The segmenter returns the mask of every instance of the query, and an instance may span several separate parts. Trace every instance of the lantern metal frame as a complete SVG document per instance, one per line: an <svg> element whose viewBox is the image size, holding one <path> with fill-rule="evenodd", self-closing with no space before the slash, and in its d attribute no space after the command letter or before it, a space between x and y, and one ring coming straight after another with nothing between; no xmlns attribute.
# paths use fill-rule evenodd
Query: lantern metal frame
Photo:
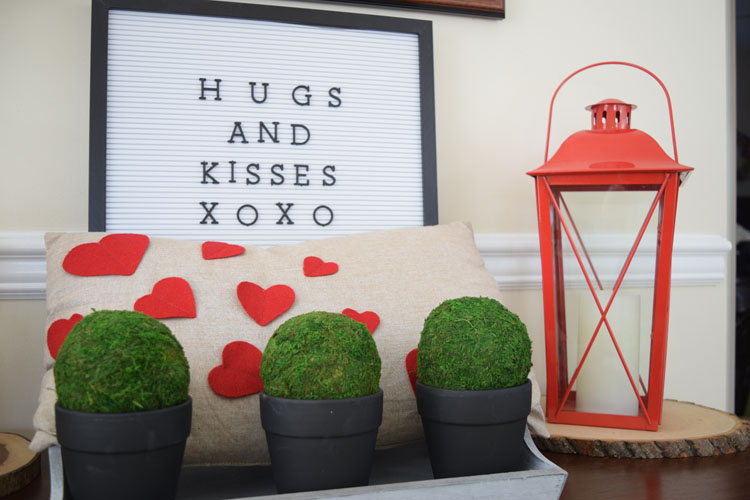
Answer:
<svg viewBox="0 0 750 500"><path fill-rule="evenodd" d="M693 168L678 164L678 159L671 100L666 87L656 75L641 66L626 62L606 61L586 66L570 74L556 89L550 104L544 165L528 173L535 178L543 288L547 380L546 413L549 422L558 423L649 430L656 431L661 422L665 376L671 279L671 266L678 188ZM617 65L631 67L646 73L658 82L665 94L668 107L673 149L672 160L649 135L634 129L607 140L632 142L620 150L633 162L625 162L616 154L608 160L606 147L580 158L567 158L568 162L548 160L550 133L554 103L560 89L572 78L583 71L603 65ZM561 194L568 191L612 191L652 191L656 194L619 274L606 304L602 304L597 296L593 281L601 284L578 231ZM621 286L653 215L658 212L658 217L648 380L647 386L630 371L606 316ZM608 333L638 401L638 415L621 415L576 411L574 385L595 340L602 330ZM563 238L568 241L583 274L587 288L592 294L601 317L571 379L568 381L567 336L565 310L565 284L563 264ZM581 136L582 142L573 145L583 148L586 137ZM599 104L624 104L619 101L607 101ZM598 131L582 131L594 137ZM569 224L565 222L564 211L568 214ZM586 270L585 257L592 272ZM576 142L575 134L567 140ZM639 394L639 383L644 395ZM564 142L557 154L566 146Z"/></svg>

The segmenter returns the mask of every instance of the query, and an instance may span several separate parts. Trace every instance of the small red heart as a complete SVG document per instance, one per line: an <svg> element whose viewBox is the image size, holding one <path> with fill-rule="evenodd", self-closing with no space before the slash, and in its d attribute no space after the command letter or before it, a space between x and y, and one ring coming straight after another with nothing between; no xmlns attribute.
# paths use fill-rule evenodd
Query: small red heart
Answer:
<svg viewBox="0 0 750 500"><path fill-rule="evenodd" d="M69 333L72 329L83 317L81 314L74 314L68 319L59 319L53 322L48 329L47 334L47 344L50 354L53 359L56 359L58 353L61 346Z"/></svg>
<svg viewBox="0 0 750 500"><path fill-rule="evenodd" d="M154 285L152 293L139 298L134 305L134 310L144 313L158 319L181 317L192 318L196 318L196 310L193 292L188 282L182 278L176 277L169 277L161 280Z"/></svg>
<svg viewBox="0 0 750 500"><path fill-rule="evenodd" d="M260 368L262 356L262 352L252 344L242 341L236 341L228 344L224 347L222 354L222 364L213 368L208 374L208 383L214 392L222 396L233 398L241 397L259 392L264 388L260 375Z"/></svg>
<svg viewBox="0 0 750 500"><path fill-rule="evenodd" d="M325 262L320 258L313 256L309 256L304 259L303 266L303 272L306 277L314 277L332 275L338 271L338 265L334 262Z"/></svg>
<svg viewBox="0 0 750 500"><path fill-rule="evenodd" d="M243 281L237 287L237 296L242 306L249 316L262 326L266 325L285 312L291 307L295 299L295 293L293 289L286 285L281 284L272 286L267 289L265 289L254 283Z"/></svg>
<svg viewBox="0 0 750 500"><path fill-rule="evenodd" d="M358 313L356 310L349 308L345 308L341 313L359 322L364 323L367 327L368 330L372 335L379 325L380 321L379 316L375 313L371 311L366 311L362 313Z"/></svg>
<svg viewBox="0 0 750 500"><path fill-rule="evenodd" d="M416 382L418 377L417 370L417 356L418 350L415 348L408 353L405 359L405 363L406 369L410 383L412 387L412 389L416 394Z"/></svg>
<svg viewBox="0 0 750 500"><path fill-rule="evenodd" d="M146 235L134 234L110 234L102 238L99 242L87 243L79 245L70 250L64 259L62 265L64 270L71 274L82 276L123 275L132 275L137 268L149 244L149 239Z"/></svg>
<svg viewBox="0 0 750 500"><path fill-rule="evenodd" d="M226 258L236 256L243 254L246 250L245 248L239 245L230 244L222 242L209 241L202 244L202 255L203 259L208 260Z"/></svg>

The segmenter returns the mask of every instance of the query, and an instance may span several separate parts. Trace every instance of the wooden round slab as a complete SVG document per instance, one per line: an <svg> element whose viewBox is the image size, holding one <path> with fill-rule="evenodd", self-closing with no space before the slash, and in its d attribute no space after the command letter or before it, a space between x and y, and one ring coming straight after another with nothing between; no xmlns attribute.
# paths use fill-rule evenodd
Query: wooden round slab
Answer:
<svg viewBox="0 0 750 500"><path fill-rule="evenodd" d="M32 482L39 474L41 470L39 454L33 452L28 449L29 441L23 437L15 434L5 433L0 433L0 497L8 495L22 488Z"/></svg>
<svg viewBox="0 0 750 500"><path fill-rule="evenodd" d="M664 400L662 423L657 431L644 431L547 423L551 438L533 437L539 450L559 453L578 454L597 457L626 458L667 458L722 455L744 450L750 446L750 421L743 421L736 416L721 411L690 403Z"/></svg>

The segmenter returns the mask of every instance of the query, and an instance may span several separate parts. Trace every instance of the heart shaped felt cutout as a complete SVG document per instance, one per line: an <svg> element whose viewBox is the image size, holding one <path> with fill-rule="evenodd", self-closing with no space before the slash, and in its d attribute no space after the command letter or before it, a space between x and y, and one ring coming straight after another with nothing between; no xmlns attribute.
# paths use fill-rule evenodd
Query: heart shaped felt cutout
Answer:
<svg viewBox="0 0 750 500"><path fill-rule="evenodd" d="M228 344L224 347L222 354L222 364L213 368L208 374L208 382L213 391L219 395L231 398L241 397L259 392L264 388L260 375L260 368L262 356L262 352L252 344L242 341L236 341Z"/></svg>
<svg viewBox="0 0 750 500"><path fill-rule="evenodd" d="M173 318L177 317L196 318L196 310L194 297L192 289L187 281L179 277L169 277L161 280L154 285L152 293L139 298L134 305L134 310L144 313L157 319Z"/></svg>
<svg viewBox="0 0 750 500"><path fill-rule="evenodd" d="M64 259L62 265L64 270L71 274L82 276L123 275L132 275L137 268L149 244L149 239L146 235L134 234L110 234L102 238L99 242L87 243L79 245L70 250Z"/></svg>
<svg viewBox="0 0 750 500"><path fill-rule="evenodd" d="M303 266L303 272L305 276L312 277L325 276L335 274L339 268L337 263L333 262L326 262L319 258L314 256L309 256L304 259Z"/></svg>
<svg viewBox="0 0 750 500"><path fill-rule="evenodd" d="M264 289L255 283L244 281L237 286L237 296L243 308L251 318L253 318L259 325L264 326L272 321L285 312L290 309L295 299L295 293L293 289L286 285L280 284Z"/></svg>
<svg viewBox="0 0 750 500"><path fill-rule="evenodd" d="M380 321L379 316L375 313L371 311L367 311L360 313L355 310L350 308L346 308L341 313L353 319L366 325L367 329L372 335L379 325Z"/></svg>
<svg viewBox="0 0 750 500"><path fill-rule="evenodd" d="M241 255L247 250L240 245L230 244L222 242L209 241L203 243L201 248L203 259L208 260L226 258Z"/></svg>
<svg viewBox="0 0 750 500"><path fill-rule="evenodd" d="M416 394L416 382L418 377L417 368L417 357L418 350L415 348L408 353L405 359L405 365L410 384L411 384L412 389Z"/></svg>
<svg viewBox="0 0 750 500"><path fill-rule="evenodd" d="M72 315L69 319L59 319L53 322L48 329L47 334L47 344L50 354L53 359L56 359L58 353L61 346L69 333L73 328L83 317L82 315L77 313Z"/></svg>

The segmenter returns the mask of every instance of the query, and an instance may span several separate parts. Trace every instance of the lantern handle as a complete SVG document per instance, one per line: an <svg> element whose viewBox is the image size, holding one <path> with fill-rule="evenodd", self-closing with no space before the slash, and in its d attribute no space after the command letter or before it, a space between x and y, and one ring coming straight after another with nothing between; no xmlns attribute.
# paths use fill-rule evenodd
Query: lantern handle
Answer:
<svg viewBox="0 0 750 500"><path fill-rule="evenodd" d="M548 159L552 114L555 100L558 93L566 82L579 73L594 67L606 65L618 65L631 67L643 71L652 77L661 87L664 91L668 107L669 116L672 138L672 142L675 162L679 162L678 158L672 107L670 96L664 83L652 72L641 66L632 63L617 61L607 61L591 64L581 68L573 72L560 83L553 95L550 103L545 151L544 164Z"/></svg>

